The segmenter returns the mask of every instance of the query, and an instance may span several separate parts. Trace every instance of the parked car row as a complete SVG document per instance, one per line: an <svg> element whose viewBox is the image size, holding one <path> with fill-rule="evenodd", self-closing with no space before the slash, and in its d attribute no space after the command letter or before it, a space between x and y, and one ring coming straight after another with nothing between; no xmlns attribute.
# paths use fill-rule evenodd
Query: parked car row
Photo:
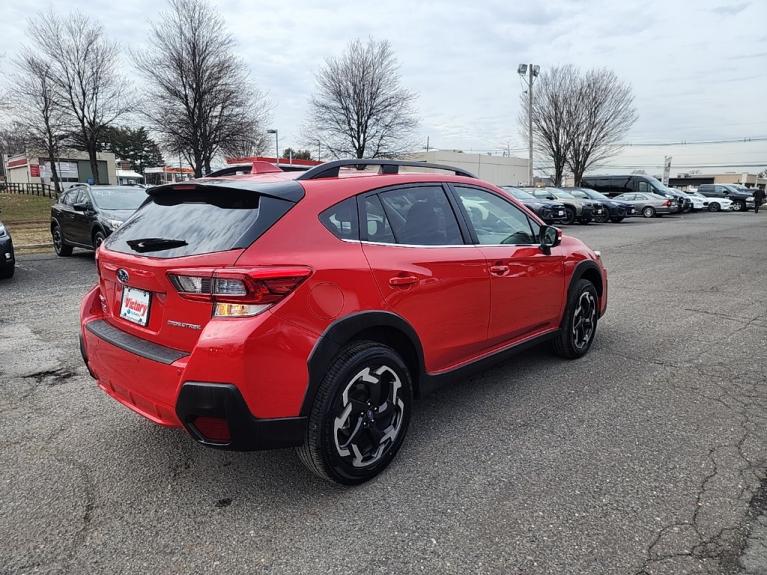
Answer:
<svg viewBox="0 0 767 575"><path fill-rule="evenodd" d="M713 212L752 209L754 205L752 190L731 184L705 184L694 190L683 191L666 186L655 178L643 175L589 176L583 178L581 187L525 187L501 186L504 190L523 203L549 224L571 224L576 222L587 224L593 221L599 223L611 222L618 223L627 217L638 216L649 218L701 210Z"/></svg>

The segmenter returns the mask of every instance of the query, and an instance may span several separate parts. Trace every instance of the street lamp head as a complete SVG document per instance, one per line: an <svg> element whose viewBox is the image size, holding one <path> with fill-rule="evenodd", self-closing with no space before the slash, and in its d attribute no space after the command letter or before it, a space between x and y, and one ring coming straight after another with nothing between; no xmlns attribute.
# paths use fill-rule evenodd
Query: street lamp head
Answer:
<svg viewBox="0 0 767 575"><path fill-rule="evenodd" d="M528 65L526 64L520 64L518 67L518 74L523 75L525 75L527 72Z"/></svg>
<svg viewBox="0 0 767 575"><path fill-rule="evenodd" d="M537 77L539 73L540 67L539 65L534 65L532 69L532 74Z"/></svg>
<svg viewBox="0 0 767 575"><path fill-rule="evenodd" d="M274 129L268 129L266 132L266 133L271 134L277 134L278 132L278 130Z"/></svg>

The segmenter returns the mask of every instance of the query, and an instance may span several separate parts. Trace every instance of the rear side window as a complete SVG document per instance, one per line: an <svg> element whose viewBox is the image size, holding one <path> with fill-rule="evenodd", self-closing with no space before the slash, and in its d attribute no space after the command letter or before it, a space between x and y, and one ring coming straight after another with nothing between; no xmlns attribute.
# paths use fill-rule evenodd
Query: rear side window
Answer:
<svg viewBox="0 0 767 575"><path fill-rule="evenodd" d="M339 203L324 211L320 215L320 222L334 235L340 239L346 239L355 240L359 239L358 230L358 222L356 198L352 197Z"/></svg>
<svg viewBox="0 0 767 575"><path fill-rule="evenodd" d="M398 244L417 245L459 245L464 243L456 217L442 187L438 186L416 186L382 192L379 196L391 228Z"/></svg>
<svg viewBox="0 0 767 575"><path fill-rule="evenodd" d="M165 192L152 197L122 226L109 237L106 247L114 251L160 258L173 258L245 248L258 238L286 213L294 204L290 201L261 195L252 191L218 189L210 191L198 190Z"/></svg>

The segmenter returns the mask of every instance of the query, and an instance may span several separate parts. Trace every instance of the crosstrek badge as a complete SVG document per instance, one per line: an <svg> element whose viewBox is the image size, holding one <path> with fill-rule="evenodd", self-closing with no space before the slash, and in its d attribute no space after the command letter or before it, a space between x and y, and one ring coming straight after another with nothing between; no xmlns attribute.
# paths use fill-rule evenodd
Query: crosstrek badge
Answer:
<svg viewBox="0 0 767 575"><path fill-rule="evenodd" d="M125 287L123 291L120 316L122 318L142 326L147 325L149 311L150 299L150 292L129 287Z"/></svg>

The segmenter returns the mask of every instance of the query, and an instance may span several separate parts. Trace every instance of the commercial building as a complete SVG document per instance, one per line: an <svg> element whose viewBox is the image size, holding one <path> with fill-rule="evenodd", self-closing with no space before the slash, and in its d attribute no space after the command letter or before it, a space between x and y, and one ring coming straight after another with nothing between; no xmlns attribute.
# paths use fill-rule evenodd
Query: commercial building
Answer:
<svg viewBox="0 0 767 575"><path fill-rule="evenodd" d="M37 152L28 153L9 157L4 165L7 183L32 184L52 184L52 172L48 158L43 153ZM75 150L63 150L56 162L57 173L60 181L66 183L94 183L95 179L92 172L88 154L84 152ZM107 152L99 152L97 156L97 167L101 183L113 185L117 183L116 165L114 154Z"/></svg>
<svg viewBox="0 0 767 575"><path fill-rule="evenodd" d="M528 160L522 158L470 153L466 153L456 150L436 150L427 152L419 152L409 155L407 159L447 165L464 169L485 180L497 185L526 185L528 178Z"/></svg>
<svg viewBox="0 0 767 575"><path fill-rule="evenodd" d="M129 161L121 160L116 160L116 169L117 185L129 185L142 184L144 181L144 176L141 174L133 170Z"/></svg>
<svg viewBox="0 0 767 575"><path fill-rule="evenodd" d="M179 182L188 180L194 178L194 171L189 167L157 166L159 167L149 167L144 170L144 183L151 186Z"/></svg>

